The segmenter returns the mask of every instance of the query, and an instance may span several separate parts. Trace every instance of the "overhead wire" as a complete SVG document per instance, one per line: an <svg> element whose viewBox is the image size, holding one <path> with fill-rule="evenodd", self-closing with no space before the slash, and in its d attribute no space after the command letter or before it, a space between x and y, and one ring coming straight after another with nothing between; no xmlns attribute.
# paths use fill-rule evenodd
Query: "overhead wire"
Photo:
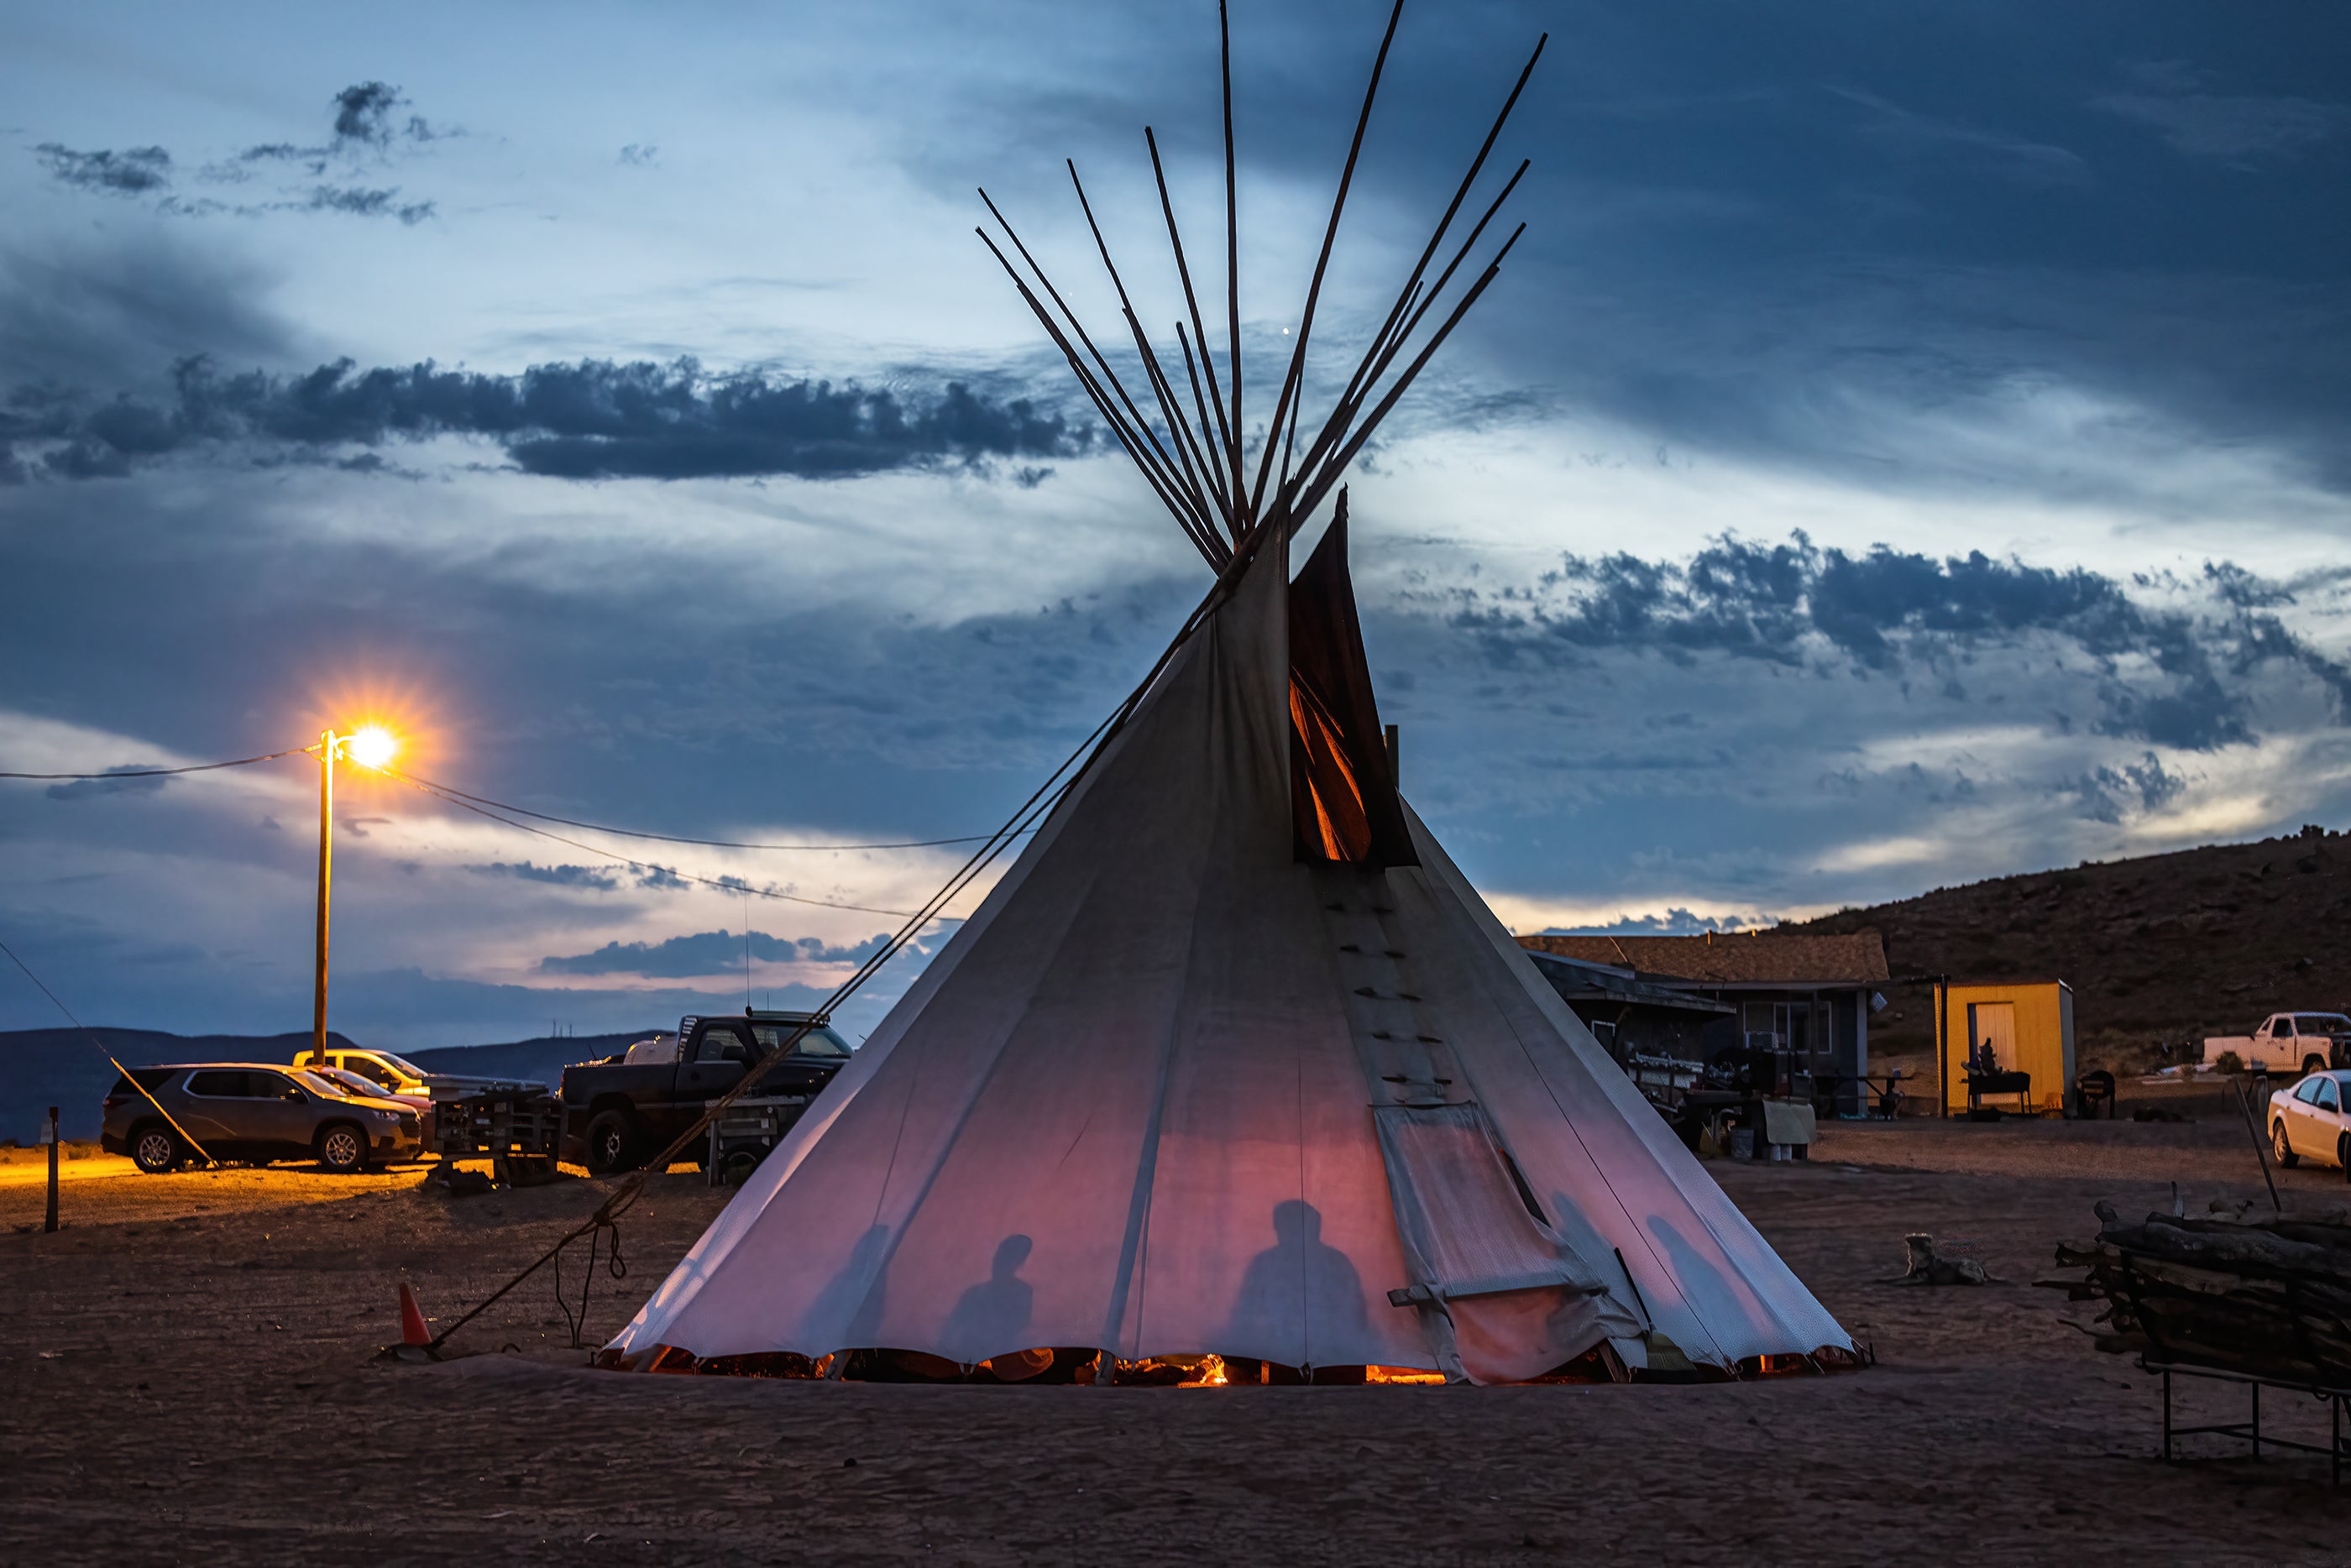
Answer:
<svg viewBox="0 0 2351 1568"><path fill-rule="evenodd" d="M4 952L91 1044L96 1046L126 1082L149 1102L193 1152L207 1163L213 1163L213 1158L177 1121L144 1084L117 1060L105 1044L4 940L0 940L0 952Z"/></svg>
<svg viewBox="0 0 2351 1568"><path fill-rule="evenodd" d="M777 900L902 918L910 911L814 898L750 886L739 878L714 878L644 861L515 820L422 779L386 766L376 770L423 794L517 831L539 836L640 872L650 871L730 892L747 893Z"/></svg>
<svg viewBox="0 0 2351 1568"><path fill-rule="evenodd" d="M831 843L785 843L719 840L622 828L610 825L564 817L484 796L381 765L372 770L429 784L434 792L482 806L563 826L624 837L692 846L789 852L851 852L942 847L986 841L987 835L952 836L934 839ZM71 773L0 772L0 778L33 781L99 781L174 775L237 767L316 752L316 743L246 758L176 767Z"/></svg>
<svg viewBox="0 0 2351 1568"><path fill-rule="evenodd" d="M389 767L377 770L430 785L436 792L476 805L567 826L639 840L705 847L798 852L891 850L945 846L983 842L988 835L969 835L923 840L836 843L771 843L707 839L621 828L602 824L564 817L469 793Z"/></svg>
<svg viewBox="0 0 2351 1568"><path fill-rule="evenodd" d="M314 751L315 745L298 746L261 755L219 762L174 767L122 769L94 773L0 772L0 778L47 781L90 781L166 776L245 766Z"/></svg>

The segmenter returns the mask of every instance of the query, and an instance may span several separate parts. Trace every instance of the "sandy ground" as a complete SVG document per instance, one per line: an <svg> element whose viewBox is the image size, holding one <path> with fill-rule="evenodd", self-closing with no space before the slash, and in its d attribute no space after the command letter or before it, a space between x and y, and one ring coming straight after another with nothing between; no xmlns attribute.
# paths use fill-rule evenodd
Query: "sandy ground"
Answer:
<svg viewBox="0 0 2351 1568"><path fill-rule="evenodd" d="M544 1281L530 1282L464 1338L474 1357L423 1367L371 1359L395 1334L395 1281L411 1280L431 1314L455 1315L595 1200L585 1180L455 1201L417 1190L418 1170L341 1179L304 1170L83 1178L64 1191L66 1231L39 1234L40 1187L0 1184L1 1379L0 1561L15 1563L745 1563L808 1558L946 1563L1298 1561L1378 1563L2344 1563L2351 1552L2322 1459L2242 1459L2210 1438L2193 1465L2158 1463L2157 1384L2122 1359L2095 1353L2061 1293L2031 1289L2059 1239L2086 1240L2100 1196L2133 1211L2263 1191L2245 1129L2214 1101L2192 1125L1913 1123L1832 1127L1808 1164L1710 1167L1802 1276L1881 1359L1862 1374L1717 1386L1153 1389L876 1386L613 1375L586 1370ZM623 1227L629 1276L590 1285L590 1338L614 1331L720 1204L683 1169L658 1180ZM1908 1231L1966 1245L2008 1284L1943 1292L1891 1286ZM2290 1206L2351 1202L2342 1173L2304 1168L2280 1176ZM2266 1415L2280 1430L2324 1433L2319 1410L2273 1395ZM2196 1396L2204 1419L2242 1406L2217 1390Z"/></svg>

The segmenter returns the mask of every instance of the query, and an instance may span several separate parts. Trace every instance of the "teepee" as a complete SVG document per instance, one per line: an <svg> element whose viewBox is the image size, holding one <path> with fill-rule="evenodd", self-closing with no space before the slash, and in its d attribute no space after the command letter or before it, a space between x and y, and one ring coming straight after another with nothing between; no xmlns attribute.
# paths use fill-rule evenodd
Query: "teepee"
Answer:
<svg viewBox="0 0 2351 1568"><path fill-rule="evenodd" d="M1426 274L1526 80L1526 72L1323 429L1297 454L1298 406L1317 296L1373 100L1368 91L1286 375L1251 475L1245 455L1238 305L1218 378L1170 204L1164 205L1189 312L1179 328L1190 413L1118 286L1156 421L1145 415L1015 236L1028 275L1005 264L1112 428L1218 576L1207 600L1013 865L782 1145L767 1159L607 1351L619 1365L784 1352L816 1359L878 1348L971 1366L1057 1347L1106 1351L1098 1365L1207 1354L1295 1368L1404 1367L1484 1383L1532 1378L1596 1351L1619 1368L1752 1366L1760 1357L1852 1350L1852 1341L1716 1186L1543 980L1398 794L1364 655L1348 569L1345 501L1293 579L1290 541L1437 343L1497 273L1498 254L1398 375L1388 374L1502 201L1498 197L1433 284ZM1226 78L1228 296L1234 259L1228 46Z"/></svg>

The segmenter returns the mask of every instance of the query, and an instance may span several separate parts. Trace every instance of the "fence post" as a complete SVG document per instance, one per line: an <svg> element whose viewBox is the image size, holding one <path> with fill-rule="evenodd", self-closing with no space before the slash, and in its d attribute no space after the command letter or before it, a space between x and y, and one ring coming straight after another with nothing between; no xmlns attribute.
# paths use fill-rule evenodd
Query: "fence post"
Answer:
<svg viewBox="0 0 2351 1568"><path fill-rule="evenodd" d="M47 1205L45 1232L54 1233L59 1229L58 1208L59 1157L58 1107L52 1106L47 1111L48 1161Z"/></svg>

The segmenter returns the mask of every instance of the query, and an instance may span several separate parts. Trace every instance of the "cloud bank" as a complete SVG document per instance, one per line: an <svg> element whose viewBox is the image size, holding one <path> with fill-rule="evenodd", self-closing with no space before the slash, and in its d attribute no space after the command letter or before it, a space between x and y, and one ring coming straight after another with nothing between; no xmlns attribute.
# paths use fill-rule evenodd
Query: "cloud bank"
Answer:
<svg viewBox="0 0 2351 1568"><path fill-rule="evenodd" d="M888 944L888 934L879 934L852 944L831 943L816 937L783 938L758 931L737 933L720 929L672 938L656 943L612 941L590 952L542 958L537 968L541 973L580 975L629 974L647 978L682 979L727 973L739 970L747 956L756 962L861 963Z"/></svg>
<svg viewBox="0 0 2351 1568"><path fill-rule="evenodd" d="M996 398L953 380L936 391L916 392L749 371L715 374L689 357L664 364L588 359L499 375L420 365L363 369L343 358L298 375L225 372L201 355L177 364L168 400L120 396L107 400L47 386L18 388L0 408L0 481L117 478L160 459L198 452L256 462L330 458L342 452L451 435L493 441L519 471L570 480L792 476L830 480L935 466L977 467L991 459L1047 460L1084 456L1101 445L1094 430L1027 397ZM1046 472L1026 465L1013 477L1032 484Z"/></svg>
<svg viewBox="0 0 2351 1568"><path fill-rule="evenodd" d="M2057 569L1971 553L1939 559L1880 545L1862 554L1815 546L1801 531L1784 544L1763 545L1727 535L1686 561L1648 561L1629 554L1570 556L1531 587L1496 594L1465 588L1452 623L1478 638L1489 660L1563 667L1588 664L1599 649L1646 651L1687 666L1704 654L1797 668L1841 666L1853 672L1964 691L1968 662L1979 649L2042 639L2088 659L2104 712L2095 722L2100 732L2200 752L2250 739L2241 678L2273 660L2302 671L2330 694L2338 723L2351 709L2351 670L2287 627L2275 610L2294 601L2291 589L2226 565L2206 566L2202 606L2177 608L2141 602L2116 579L2084 568ZM2143 591L2176 586L2148 580L2137 585Z"/></svg>

